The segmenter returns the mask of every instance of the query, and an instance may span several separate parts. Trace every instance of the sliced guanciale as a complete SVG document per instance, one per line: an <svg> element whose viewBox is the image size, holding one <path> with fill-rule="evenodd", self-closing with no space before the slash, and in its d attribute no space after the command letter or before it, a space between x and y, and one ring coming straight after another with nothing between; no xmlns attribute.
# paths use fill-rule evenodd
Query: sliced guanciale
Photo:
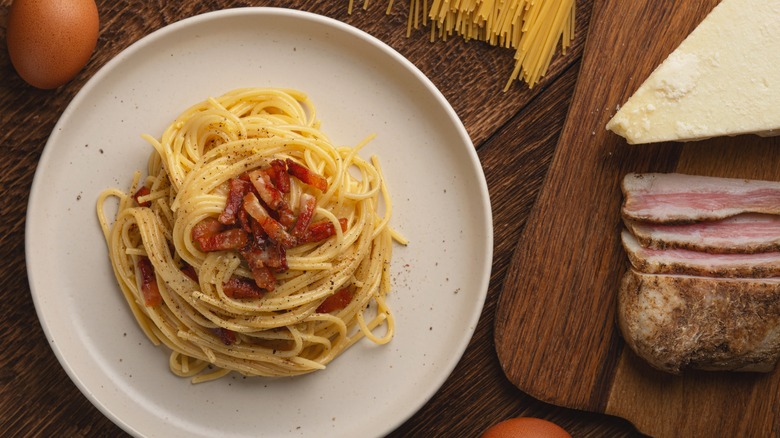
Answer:
<svg viewBox="0 0 780 438"><path fill-rule="evenodd" d="M249 215L257 221L270 238L287 248L295 246L296 242L294 238L286 231L283 225L271 217L253 193L249 193L245 195L243 202L244 207Z"/></svg>
<svg viewBox="0 0 780 438"><path fill-rule="evenodd" d="M285 249L277 244L269 242L264 244L251 244L239 250L239 252L252 272L254 280L259 287L269 290L274 290L276 281L273 272L283 272L288 268Z"/></svg>
<svg viewBox="0 0 780 438"><path fill-rule="evenodd" d="M780 279L731 279L678 275L645 274L632 269L627 272L622 280L618 294L617 305L618 324L623 337L631 349L656 369L676 374L693 369L716 371L743 371L768 372L772 370L780 357Z"/></svg>
<svg viewBox="0 0 780 438"><path fill-rule="evenodd" d="M630 173L625 176L621 185L624 197L622 213L625 218L639 221L657 223L687 223L722 219L744 213L780 214L780 182L690 175L671 173Z"/></svg>
<svg viewBox="0 0 780 438"><path fill-rule="evenodd" d="M317 201L311 194L303 192L300 197L299 211L297 216L289 206L285 194L290 192L290 175L320 190L327 190L327 179L292 160L277 160L272 161L269 166L249 171L230 180L225 207L218 218L205 218L193 228L191 236L197 247L203 251L236 250L247 264L252 274L253 280L235 277L223 285L226 295L232 298L257 298L265 291L273 291L276 285L275 273L285 272L288 268L286 253L287 249L304 243L319 242L336 234L337 230L329 220L312 223ZM338 221L343 233L347 228L347 219L343 218Z"/></svg>
<svg viewBox="0 0 780 438"><path fill-rule="evenodd" d="M213 330L215 333L225 345L232 345L236 343L237 339L236 333L233 331L222 327L218 327Z"/></svg>
<svg viewBox="0 0 780 438"><path fill-rule="evenodd" d="M225 230L220 222L214 218L206 218L194 226L192 232L192 238L201 251L207 252L227 250L234 250L244 247L249 241L249 235L243 230L239 228L230 228Z"/></svg>
<svg viewBox="0 0 780 438"><path fill-rule="evenodd" d="M275 187L271 180L271 178L266 171L261 169L248 172L249 179L257 191L263 201L273 210L277 210L286 205L283 193Z"/></svg>
<svg viewBox="0 0 780 438"><path fill-rule="evenodd" d="M272 269L276 272L285 272L289 267L287 262L286 251L285 247L279 244L272 244L270 243L265 246L266 258L264 265Z"/></svg>
<svg viewBox="0 0 780 438"><path fill-rule="evenodd" d="M286 160L288 171L288 173L305 183L322 191L327 191L328 185L327 179L306 167L289 158Z"/></svg>
<svg viewBox="0 0 780 438"><path fill-rule="evenodd" d="M654 249L641 246L636 238L625 229L621 235L623 246L633 267L643 273L695 275L714 277L729 277L762 278L780 277L780 252L742 253L712 253L682 249Z"/></svg>
<svg viewBox="0 0 780 438"><path fill-rule="evenodd" d="M354 296L354 292L350 287L345 287L339 289L331 295L326 298L318 307L316 310L319 313L328 313L344 309L352 300Z"/></svg>
<svg viewBox="0 0 780 438"><path fill-rule="evenodd" d="M331 221L325 220L310 224L302 239L300 239L300 243L305 243L318 242L326 239L336 234L336 229ZM347 230L347 218L340 218L339 222L342 233Z"/></svg>
<svg viewBox="0 0 780 438"><path fill-rule="evenodd" d="M239 252L250 268L261 266L265 266L282 270L287 270L286 253L284 247L269 241L265 242L255 242L240 249Z"/></svg>
<svg viewBox="0 0 780 438"><path fill-rule="evenodd" d="M199 277L194 267L186 263L185 262L181 268L180 268L182 272L195 282L198 283L199 281Z"/></svg>
<svg viewBox="0 0 780 438"><path fill-rule="evenodd" d="M688 224L664 224L646 223L630 220L625 220L625 225L643 246L654 249L662 249L679 248L714 253L752 253L774 251L780 251L780 216L775 215L746 213L720 220L696 222Z"/></svg>
<svg viewBox="0 0 780 438"><path fill-rule="evenodd" d="M231 298L237 299L260 298L265 294L265 290L261 288L253 281L240 277L234 276L222 285L225 295Z"/></svg>
<svg viewBox="0 0 780 438"><path fill-rule="evenodd" d="M316 198L313 196L305 193L301 195L300 200L299 213L294 226L291 231L292 236L299 240L304 238L305 234L311 223L316 207Z"/></svg>
<svg viewBox="0 0 780 438"><path fill-rule="evenodd" d="M191 236L193 240L197 242L201 240L206 239L215 235L224 230L223 225L216 219L209 217L197 223L191 230Z"/></svg>
<svg viewBox="0 0 780 438"><path fill-rule="evenodd" d="M157 282L155 271L152 263L147 257L143 256L137 258L137 268L138 268L141 280L141 290L144 301L144 305L148 307L154 307L159 305L162 303L162 299Z"/></svg>
<svg viewBox="0 0 780 438"><path fill-rule="evenodd" d="M145 186L141 186L136 192L133 196L133 198L138 205L142 207L150 207L152 203L151 202L151 201L140 202L139 199L140 197L147 196L151 193L149 188Z"/></svg>
<svg viewBox="0 0 780 438"><path fill-rule="evenodd" d="M276 217L281 224L288 228L295 220L295 216L284 197L284 193L277 188L268 172L271 168L249 171L247 175L252 184L255 189L255 193L259 196L262 201L271 211L275 213Z"/></svg>
<svg viewBox="0 0 780 438"><path fill-rule="evenodd" d="M278 159L271 161L270 166L267 170L273 184L279 191L286 194L290 192L290 180L285 161Z"/></svg>
<svg viewBox="0 0 780 438"><path fill-rule="evenodd" d="M251 272L255 283L258 287L267 291L274 291L276 284L276 278L272 270L267 266L257 266L251 268Z"/></svg>
<svg viewBox="0 0 780 438"><path fill-rule="evenodd" d="M229 183L229 190L225 207L224 208L218 219L221 224L228 225L232 225L236 224L241 210L242 210L242 202L244 195L251 190L251 183L250 183L239 178L232 178Z"/></svg>

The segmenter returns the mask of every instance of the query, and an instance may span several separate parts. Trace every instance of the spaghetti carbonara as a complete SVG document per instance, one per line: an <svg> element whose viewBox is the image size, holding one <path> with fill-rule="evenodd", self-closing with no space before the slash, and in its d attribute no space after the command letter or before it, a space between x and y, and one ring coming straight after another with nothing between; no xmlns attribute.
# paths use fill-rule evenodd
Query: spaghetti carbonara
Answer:
<svg viewBox="0 0 780 438"><path fill-rule="evenodd" d="M292 376L319 370L362 337L383 345L391 340L395 322L385 299L390 289L389 267L393 241L407 242L388 225L392 207L376 157L364 161L357 153L368 140L355 147L335 147L319 128L314 106L305 94L291 89L238 89L194 105L179 116L158 139L144 136L154 149L148 161L147 177L137 171L128 192L117 189L104 190L97 201L97 214L104 233L116 279L141 328L153 343L166 345L171 351L169 369L196 382L217 378L234 371L250 376ZM113 224L106 217L107 201L118 198L118 209Z"/></svg>

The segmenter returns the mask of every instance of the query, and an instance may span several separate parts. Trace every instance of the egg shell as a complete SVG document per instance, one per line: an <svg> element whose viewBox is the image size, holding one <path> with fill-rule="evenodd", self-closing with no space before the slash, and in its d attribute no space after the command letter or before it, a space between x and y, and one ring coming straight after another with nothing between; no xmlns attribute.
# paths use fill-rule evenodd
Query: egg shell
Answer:
<svg viewBox="0 0 780 438"><path fill-rule="evenodd" d="M571 438L571 435L559 426L549 421L543 419L530 417L521 417L506 420L496 424L487 429L482 435L482 438Z"/></svg>
<svg viewBox="0 0 780 438"><path fill-rule="evenodd" d="M57 88L70 80L85 66L95 49L99 31L99 14L94 0L15 0L11 5L7 21L6 37L9 56L12 63L20 77L33 86L43 89Z"/></svg>

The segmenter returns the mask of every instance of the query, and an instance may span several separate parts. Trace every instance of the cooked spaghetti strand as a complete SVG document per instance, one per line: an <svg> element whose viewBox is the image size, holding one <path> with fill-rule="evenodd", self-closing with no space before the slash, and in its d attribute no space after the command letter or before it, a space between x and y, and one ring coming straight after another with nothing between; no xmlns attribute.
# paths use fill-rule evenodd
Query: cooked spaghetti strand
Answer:
<svg viewBox="0 0 780 438"><path fill-rule="evenodd" d="M148 161L146 179L137 171L127 192L112 187L98 196L97 212L118 284L141 328L154 344L163 344L171 351L169 367L174 374L200 382L216 379L233 371L250 376L292 376L320 370L360 338L386 344L394 335L394 319L385 298L390 291L388 272L393 242L406 244L406 240L389 225L392 204L377 158L365 160L357 153L370 138L355 147L335 146L320 129L313 104L304 93L294 90L250 88L234 90L191 106L175 119L159 138L144 136L154 149ZM235 187L245 187L238 214L233 209ZM113 223L107 217L108 204L118 205Z"/></svg>

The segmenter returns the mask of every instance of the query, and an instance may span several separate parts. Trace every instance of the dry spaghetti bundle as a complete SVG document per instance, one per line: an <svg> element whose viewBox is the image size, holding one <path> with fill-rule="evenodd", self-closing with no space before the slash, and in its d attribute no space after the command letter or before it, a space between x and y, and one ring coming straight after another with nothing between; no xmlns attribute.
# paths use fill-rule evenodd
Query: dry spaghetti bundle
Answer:
<svg viewBox="0 0 780 438"><path fill-rule="evenodd" d="M506 85L506 91L514 80L523 79L531 88L545 75L559 44L562 52L566 51L574 37L575 17L575 0L409 0L407 35L421 26L429 26L431 40L444 39L456 35L469 40L479 40L490 44L515 50L515 66ZM391 11L393 0L389 1L387 12ZM366 0L363 7L369 6ZM350 11L354 5L350 2Z"/></svg>

